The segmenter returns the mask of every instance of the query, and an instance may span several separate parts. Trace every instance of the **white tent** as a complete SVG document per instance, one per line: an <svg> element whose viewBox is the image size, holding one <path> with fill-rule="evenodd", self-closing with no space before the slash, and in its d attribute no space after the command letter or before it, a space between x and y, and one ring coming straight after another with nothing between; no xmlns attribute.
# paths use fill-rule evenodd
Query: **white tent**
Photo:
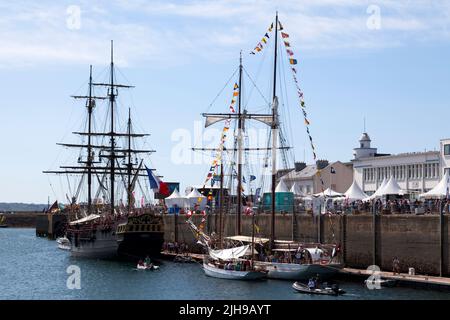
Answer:
<svg viewBox="0 0 450 320"><path fill-rule="evenodd" d="M380 196L389 195L403 195L404 193L403 191L397 182L392 176L380 192Z"/></svg>
<svg viewBox="0 0 450 320"><path fill-rule="evenodd" d="M276 187L275 192L278 193L283 193L290 192L288 188L283 179L282 178Z"/></svg>
<svg viewBox="0 0 450 320"><path fill-rule="evenodd" d="M364 199L368 198L368 197L363 191L357 183L358 182L354 181L350 188L344 193L345 198L351 201L363 200Z"/></svg>
<svg viewBox="0 0 450 320"><path fill-rule="evenodd" d="M176 206L180 208L181 208L185 207L186 203L186 197L181 196L177 189L175 189L173 193L168 197L165 200L165 202L166 206L170 208Z"/></svg>
<svg viewBox="0 0 450 320"><path fill-rule="evenodd" d="M387 183L387 178L384 178L380 186L375 192L375 193L368 197L362 200L365 201L369 201L378 197L383 196L380 194L382 190L383 190Z"/></svg>
<svg viewBox="0 0 450 320"><path fill-rule="evenodd" d="M314 194L315 197L341 197L344 195L341 193L339 193L335 191L330 188L329 188L324 191L320 193Z"/></svg>
<svg viewBox="0 0 450 320"><path fill-rule="evenodd" d="M188 206L190 208L194 208L196 205L197 203L199 211L200 210L204 210L206 206L206 197L201 194L197 189L193 188L193 189L186 197L186 206Z"/></svg>
<svg viewBox="0 0 450 320"><path fill-rule="evenodd" d="M448 191L450 187L449 174L447 171L444 176L440 182L431 190L426 193L420 195L421 198L442 198L447 196Z"/></svg>
<svg viewBox="0 0 450 320"><path fill-rule="evenodd" d="M295 182L294 183L291 188L290 191L291 192L295 195L294 196L304 197L305 195L301 190L300 186Z"/></svg>

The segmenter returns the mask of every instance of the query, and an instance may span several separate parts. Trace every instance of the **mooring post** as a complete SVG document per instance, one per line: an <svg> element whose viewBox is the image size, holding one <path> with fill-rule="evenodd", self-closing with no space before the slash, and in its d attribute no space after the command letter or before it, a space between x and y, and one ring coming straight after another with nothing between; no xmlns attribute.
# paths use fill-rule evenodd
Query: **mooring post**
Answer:
<svg viewBox="0 0 450 320"><path fill-rule="evenodd" d="M178 216L177 212L174 212L174 241L177 242L178 242Z"/></svg>
<svg viewBox="0 0 450 320"><path fill-rule="evenodd" d="M442 277L444 272L444 225L444 213L445 203L441 202L440 209L440 216L439 220L440 226L440 277Z"/></svg>
<svg viewBox="0 0 450 320"><path fill-rule="evenodd" d="M345 266L346 260L346 233L347 217L345 213L342 215L341 222L341 248L342 264L344 264Z"/></svg>
<svg viewBox="0 0 450 320"><path fill-rule="evenodd" d="M376 226L376 214L375 201L372 207L373 215L372 213L373 219L372 225L373 229L373 265L376 266L377 264L377 241Z"/></svg>
<svg viewBox="0 0 450 320"><path fill-rule="evenodd" d="M320 208L317 219L318 223L317 236L317 240L319 244L321 243L321 239L322 237L321 232L322 234L321 225L322 204L321 206L320 204Z"/></svg>

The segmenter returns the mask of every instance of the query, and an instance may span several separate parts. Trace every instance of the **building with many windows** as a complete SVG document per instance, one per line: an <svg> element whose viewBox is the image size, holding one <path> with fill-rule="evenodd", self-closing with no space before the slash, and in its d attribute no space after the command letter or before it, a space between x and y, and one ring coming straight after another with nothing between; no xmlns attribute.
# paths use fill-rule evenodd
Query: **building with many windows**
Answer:
<svg viewBox="0 0 450 320"><path fill-rule="evenodd" d="M428 191L437 185L446 170L450 169L450 139L441 140L440 147L440 151L435 151L408 153L394 155L377 153L377 148L371 147L371 140L368 134L364 133L359 142L359 147L354 149L353 170L354 179L362 188L369 195L374 193L382 183L383 179L395 178L403 190L408 193L422 193Z"/></svg>
<svg viewBox="0 0 450 320"><path fill-rule="evenodd" d="M300 191L301 191L306 195L310 195L319 193L328 188L330 188L338 192L342 193L346 192L351 185L353 180L352 163L343 163L339 161L330 163L326 160L320 160L314 165L307 165L304 163L296 163L295 171L293 170L282 177L289 188L295 183L296 183ZM320 176L317 174L320 169Z"/></svg>

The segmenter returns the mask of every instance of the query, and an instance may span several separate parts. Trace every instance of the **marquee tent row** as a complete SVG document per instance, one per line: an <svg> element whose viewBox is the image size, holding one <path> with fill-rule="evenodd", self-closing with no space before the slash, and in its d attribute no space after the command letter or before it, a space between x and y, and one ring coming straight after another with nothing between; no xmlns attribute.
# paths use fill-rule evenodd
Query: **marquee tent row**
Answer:
<svg viewBox="0 0 450 320"><path fill-rule="evenodd" d="M182 208L193 208L198 207L199 210L204 210L206 206L206 197L200 193L195 187L187 196L181 196L176 188L171 195L165 199L165 203L167 207L171 208L175 206Z"/></svg>
<svg viewBox="0 0 450 320"><path fill-rule="evenodd" d="M447 171L440 182L432 189L429 191L425 193L418 195L422 198L426 198L431 199L433 198L436 199L447 197L448 194L450 189L449 172Z"/></svg>
<svg viewBox="0 0 450 320"><path fill-rule="evenodd" d="M396 180L392 177L388 180L385 178L380 186L373 195L365 199L364 200L364 201L368 201L388 195L404 195L405 191L401 189L401 188Z"/></svg>
<svg viewBox="0 0 450 320"><path fill-rule="evenodd" d="M363 200L367 198L368 198L368 196L361 188L356 181L354 181L351 186L344 194L345 199L350 201L354 201Z"/></svg>

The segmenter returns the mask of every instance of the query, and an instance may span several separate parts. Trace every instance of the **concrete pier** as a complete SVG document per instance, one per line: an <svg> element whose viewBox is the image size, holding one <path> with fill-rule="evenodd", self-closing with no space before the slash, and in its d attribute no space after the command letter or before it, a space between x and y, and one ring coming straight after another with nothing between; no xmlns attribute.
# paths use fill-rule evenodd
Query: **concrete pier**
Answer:
<svg viewBox="0 0 450 320"><path fill-rule="evenodd" d="M382 279L391 280L396 280L399 286L426 289L441 290L450 292L450 278L444 277L439 277L423 275L395 274L391 272L380 272L379 275ZM340 277L344 279L349 278L357 279L361 280L361 282L367 279L372 275L372 271L358 269L348 268L344 268L340 273Z"/></svg>

